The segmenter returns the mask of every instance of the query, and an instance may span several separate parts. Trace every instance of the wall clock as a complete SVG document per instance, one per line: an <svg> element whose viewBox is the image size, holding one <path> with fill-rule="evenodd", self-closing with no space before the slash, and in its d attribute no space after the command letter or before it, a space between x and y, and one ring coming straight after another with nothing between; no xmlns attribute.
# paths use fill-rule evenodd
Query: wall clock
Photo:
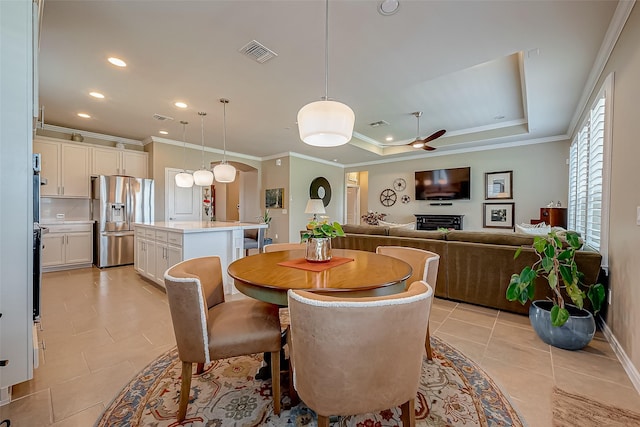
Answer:
<svg viewBox="0 0 640 427"><path fill-rule="evenodd" d="M383 206L388 207L393 206L395 203L397 199L397 195L395 191L391 189L386 189L381 192L380 197L380 201Z"/></svg>
<svg viewBox="0 0 640 427"><path fill-rule="evenodd" d="M406 183L405 179L401 178L398 178L393 181L393 187L395 191L404 191L406 187Z"/></svg>
<svg viewBox="0 0 640 427"><path fill-rule="evenodd" d="M311 183L309 193L311 199L322 199L325 208L329 203L331 199L331 188L329 183L327 179L323 177L316 177Z"/></svg>

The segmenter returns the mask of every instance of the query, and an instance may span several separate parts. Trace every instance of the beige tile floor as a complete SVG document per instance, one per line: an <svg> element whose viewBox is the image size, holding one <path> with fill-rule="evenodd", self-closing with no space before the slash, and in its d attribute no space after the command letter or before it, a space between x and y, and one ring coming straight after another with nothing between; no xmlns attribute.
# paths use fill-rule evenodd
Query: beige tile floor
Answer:
<svg viewBox="0 0 640 427"><path fill-rule="evenodd" d="M0 419L10 418L14 427L65 426L91 427L103 410L127 382L148 363L175 344L166 297L162 289L138 277L131 266L100 270L94 268L44 274L43 281L42 330L39 335L46 348L41 352L40 367L34 371L34 380L13 387L13 402L0 408ZM430 319L432 333L458 349L482 367L502 388L530 426L551 426L551 392L554 385L629 409L640 409L640 398L605 339L599 333L586 350L571 352L552 348L539 340L529 325L527 317L445 300L436 299Z"/></svg>

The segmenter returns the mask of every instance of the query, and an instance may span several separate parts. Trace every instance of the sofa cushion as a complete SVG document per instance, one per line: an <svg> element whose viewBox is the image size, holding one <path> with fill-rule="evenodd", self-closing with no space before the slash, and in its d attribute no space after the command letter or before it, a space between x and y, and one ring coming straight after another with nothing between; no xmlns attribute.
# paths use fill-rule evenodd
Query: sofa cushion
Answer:
<svg viewBox="0 0 640 427"><path fill-rule="evenodd" d="M445 233L439 231L423 230L410 230L402 228L389 228L389 236L405 237L418 238L440 240L445 240Z"/></svg>
<svg viewBox="0 0 640 427"><path fill-rule="evenodd" d="M380 220L379 219L378 224L379 225L383 226L387 226L391 229L396 228L400 228L410 230L415 230L416 223L415 222L405 223L404 224L400 223L388 222Z"/></svg>
<svg viewBox="0 0 640 427"><path fill-rule="evenodd" d="M534 240L534 236L520 233L499 233L491 232L454 230L446 233L446 241L453 241L492 244L500 245L517 246L532 245Z"/></svg>
<svg viewBox="0 0 640 427"><path fill-rule="evenodd" d="M389 235L389 227L385 226L359 225L348 224L344 224L342 227L344 232L348 234L358 234L381 235Z"/></svg>

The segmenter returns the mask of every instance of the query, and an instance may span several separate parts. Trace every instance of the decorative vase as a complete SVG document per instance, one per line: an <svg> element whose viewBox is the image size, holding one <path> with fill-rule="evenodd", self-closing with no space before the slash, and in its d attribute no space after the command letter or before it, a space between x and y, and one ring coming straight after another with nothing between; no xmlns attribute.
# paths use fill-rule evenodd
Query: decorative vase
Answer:
<svg viewBox="0 0 640 427"><path fill-rule="evenodd" d="M331 238L314 238L312 237L307 240L306 248L306 252L305 259L310 262L327 262L331 260Z"/></svg>
<svg viewBox="0 0 640 427"><path fill-rule="evenodd" d="M570 317L564 325L557 327L552 325L550 312L553 305L552 301L542 300L533 301L529 309L529 318L532 326L540 338L547 344L560 348L568 350L578 350L587 346L594 336L596 328L595 321L592 314L588 311L569 304L565 304L565 308L569 311Z"/></svg>

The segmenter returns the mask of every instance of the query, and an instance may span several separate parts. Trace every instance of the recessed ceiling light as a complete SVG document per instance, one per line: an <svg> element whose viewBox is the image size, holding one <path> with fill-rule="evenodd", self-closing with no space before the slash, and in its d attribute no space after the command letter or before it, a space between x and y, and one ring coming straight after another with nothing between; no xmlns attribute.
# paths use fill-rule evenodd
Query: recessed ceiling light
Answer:
<svg viewBox="0 0 640 427"><path fill-rule="evenodd" d="M391 136L389 136L384 139L387 141L393 141L393 137Z"/></svg>
<svg viewBox="0 0 640 427"><path fill-rule="evenodd" d="M188 105L186 103L182 102L175 102L174 104L176 107L184 109L188 107Z"/></svg>
<svg viewBox="0 0 640 427"><path fill-rule="evenodd" d="M396 13L399 7L399 1L397 0L385 0L380 3L380 4L378 8L379 13L383 15L391 15Z"/></svg>
<svg viewBox="0 0 640 427"><path fill-rule="evenodd" d="M77 114L79 117L86 118L90 118L92 117L88 114L84 113L79 113Z"/></svg>
<svg viewBox="0 0 640 427"><path fill-rule="evenodd" d="M168 135L169 133L168 131L164 130L160 130L159 133L163 135Z"/></svg>
<svg viewBox="0 0 640 427"><path fill-rule="evenodd" d="M105 97L102 93L96 92L89 92L90 96L100 99L104 99Z"/></svg>
<svg viewBox="0 0 640 427"><path fill-rule="evenodd" d="M116 66L121 67L125 67L127 66L126 62L119 58L113 57L109 57L108 60L110 63Z"/></svg>

